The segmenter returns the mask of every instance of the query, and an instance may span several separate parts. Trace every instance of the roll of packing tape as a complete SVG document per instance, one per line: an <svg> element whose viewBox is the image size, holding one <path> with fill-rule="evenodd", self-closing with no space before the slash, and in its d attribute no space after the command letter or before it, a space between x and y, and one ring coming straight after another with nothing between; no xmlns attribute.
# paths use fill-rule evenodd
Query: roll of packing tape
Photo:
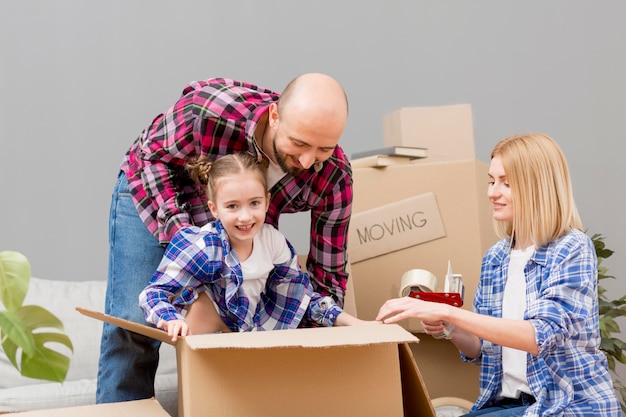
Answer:
<svg viewBox="0 0 626 417"><path fill-rule="evenodd" d="M421 269L413 269L405 272L401 277L400 294L401 297L407 296L412 292L416 291L423 292L434 292L437 290L438 284L437 278L429 271Z"/></svg>

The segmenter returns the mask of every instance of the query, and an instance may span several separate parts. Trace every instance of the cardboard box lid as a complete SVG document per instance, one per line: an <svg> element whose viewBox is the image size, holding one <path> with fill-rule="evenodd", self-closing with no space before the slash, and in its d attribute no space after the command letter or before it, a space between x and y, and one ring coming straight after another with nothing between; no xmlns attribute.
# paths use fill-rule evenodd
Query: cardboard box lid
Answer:
<svg viewBox="0 0 626 417"><path fill-rule="evenodd" d="M12 415L22 417L108 417L112 416L119 417L134 417L139 416L162 417L171 417L162 407L155 398L150 399L85 406L81 406L43 410L37 410L4 414L8 416Z"/></svg>
<svg viewBox="0 0 626 417"><path fill-rule="evenodd" d="M104 313L80 307L76 307L76 310L82 314L102 321L110 323L123 328L143 335L148 336L165 343L172 345L176 345L167 334L167 333L159 329L140 324L130 321L105 314Z"/></svg>
<svg viewBox="0 0 626 417"><path fill-rule="evenodd" d="M414 359L411 349L406 343L398 346L400 358L402 389L404 416L409 417L417 416L424 417L437 417L423 378Z"/></svg>
<svg viewBox="0 0 626 417"><path fill-rule="evenodd" d="M398 325L385 325L373 323L368 325L301 329L297 331L279 330L268 332L249 332L195 335L177 339L185 340L187 345L193 350L208 349L258 349L282 347L325 348L332 346L357 346L390 343L402 343L419 342L418 338ZM164 331L77 306L76 310L83 314L153 338L163 342L175 345Z"/></svg>
<svg viewBox="0 0 626 417"><path fill-rule="evenodd" d="M268 332L251 332L197 335L187 337L186 342L190 348L195 350L206 349L220 349L224 348L233 349L242 348L246 349L251 348L259 349L283 347L324 348L336 346L359 346L386 343L400 343L417 342L418 338L405 330L400 325L383 325L374 323L369 325L315 328L304 328L297 331L279 330Z"/></svg>

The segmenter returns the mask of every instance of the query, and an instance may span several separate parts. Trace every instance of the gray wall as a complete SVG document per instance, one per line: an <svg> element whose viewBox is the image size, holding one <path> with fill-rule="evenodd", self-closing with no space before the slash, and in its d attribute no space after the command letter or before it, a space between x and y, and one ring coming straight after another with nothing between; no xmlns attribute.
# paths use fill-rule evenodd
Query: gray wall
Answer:
<svg viewBox="0 0 626 417"><path fill-rule="evenodd" d="M398 107L471 103L473 107L477 158L486 162L495 142L513 133L542 130L557 139L570 161L580 211L589 231L603 233L617 254L606 264L620 280L610 284L618 294L626 292L624 195L625 163L619 148L624 138L626 51L626 3L620 0L593 2L579 0L529 1L482 0L468 1L281 1L257 2L165 1L3 0L0 4L0 199L0 250L18 250L29 256L35 277L72 280L105 279L107 263L107 224L110 193L124 151L152 117L172 104L188 81L213 76L238 78L279 90L295 75L311 71L327 72L343 83L350 99L351 115L342 143L348 154L382 145L382 117ZM306 250L306 217L290 216L281 227L301 251Z"/></svg>

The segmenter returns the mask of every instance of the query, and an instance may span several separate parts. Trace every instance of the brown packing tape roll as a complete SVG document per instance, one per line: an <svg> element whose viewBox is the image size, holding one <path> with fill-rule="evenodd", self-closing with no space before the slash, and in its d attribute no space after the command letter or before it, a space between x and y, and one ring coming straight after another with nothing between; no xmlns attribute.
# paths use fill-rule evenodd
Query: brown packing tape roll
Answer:
<svg viewBox="0 0 626 417"><path fill-rule="evenodd" d="M438 282L436 276L429 271L421 269L412 269L405 272L401 277L400 294L401 297L408 296L412 291L429 292L435 292L438 287Z"/></svg>

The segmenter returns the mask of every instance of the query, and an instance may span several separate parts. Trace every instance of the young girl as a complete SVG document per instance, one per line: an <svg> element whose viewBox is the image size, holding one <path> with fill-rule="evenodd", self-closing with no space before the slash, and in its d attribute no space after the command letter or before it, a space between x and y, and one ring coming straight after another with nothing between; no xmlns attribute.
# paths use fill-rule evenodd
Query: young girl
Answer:
<svg viewBox="0 0 626 417"><path fill-rule="evenodd" d="M600 342L597 284L597 262L593 243L585 233L575 205L567 163L558 145L544 133L509 137L496 145L491 154L488 193L498 234L502 239L491 247L483 259L479 284L474 299L473 312L443 304L427 302L407 297L387 301L381 308L377 318L389 324L412 316L421 319L425 333L438 334L447 328L448 336L459 350L464 360L480 364L480 394L469 416L593 416L616 417L621 415L604 354L599 348Z"/></svg>
<svg viewBox="0 0 626 417"><path fill-rule="evenodd" d="M358 324L362 321L342 311L331 297L324 297L313 291L308 275L300 270L295 251L283 235L264 221L270 200L266 182L266 167L258 162L257 158L246 152L222 156L213 162L203 158L187 165L194 180L207 184L208 206L215 220L202 227L189 227L179 230L168 245L163 258L149 285L140 293L139 300L147 321L167 331L174 342L179 335L219 332L288 329L296 328L305 316L322 326Z"/></svg>

